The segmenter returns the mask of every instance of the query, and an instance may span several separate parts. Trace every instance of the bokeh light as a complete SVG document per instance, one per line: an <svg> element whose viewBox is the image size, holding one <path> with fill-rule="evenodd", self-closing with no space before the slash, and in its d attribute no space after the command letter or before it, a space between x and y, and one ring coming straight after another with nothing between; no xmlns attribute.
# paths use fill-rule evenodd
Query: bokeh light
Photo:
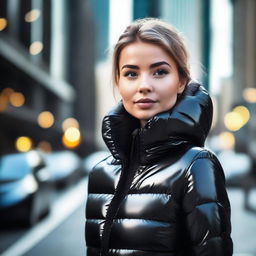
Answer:
<svg viewBox="0 0 256 256"><path fill-rule="evenodd" d="M232 111L232 112L227 113L224 118L224 123L227 129L231 131L237 131L240 129L249 121L250 117L250 113L248 109L244 106L236 106Z"/></svg>
<svg viewBox="0 0 256 256"><path fill-rule="evenodd" d="M12 94L15 92L12 88L6 87L8 88L4 88L2 91L2 94L8 97L8 100L11 95Z"/></svg>
<svg viewBox="0 0 256 256"><path fill-rule="evenodd" d="M78 129L74 127L69 127L65 132L62 138L62 142L65 147L70 148L74 148L78 146L81 142L81 135L79 129Z"/></svg>
<svg viewBox="0 0 256 256"><path fill-rule="evenodd" d="M16 107L20 107L24 105L25 101L25 98L23 94L18 92L15 92L10 95L10 99L9 99L11 104Z"/></svg>
<svg viewBox="0 0 256 256"><path fill-rule="evenodd" d="M244 98L247 102L252 103L256 103L256 88L246 88L245 90L244 88L243 95Z"/></svg>
<svg viewBox="0 0 256 256"><path fill-rule="evenodd" d="M64 132L69 128L72 127L79 129L79 125L78 121L74 118L68 118L64 120L62 124L63 133Z"/></svg>
<svg viewBox="0 0 256 256"><path fill-rule="evenodd" d="M32 147L32 141L29 137L23 136L16 138L15 146L17 150L21 152L25 152L29 151Z"/></svg>
<svg viewBox="0 0 256 256"><path fill-rule="evenodd" d="M0 112L4 111L4 109L5 111L8 105L8 97L4 94L0 94Z"/></svg>
<svg viewBox="0 0 256 256"><path fill-rule="evenodd" d="M243 120L242 116L238 113L234 112L230 112L226 114L224 118L224 123L227 129L229 129L231 131L236 131L240 129L243 125Z"/></svg>
<svg viewBox="0 0 256 256"><path fill-rule="evenodd" d="M47 141L41 141L37 144L39 145L37 146L40 151L46 152L50 152L52 151L52 147L50 143Z"/></svg>
<svg viewBox="0 0 256 256"><path fill-rule="evenodd" d="M81 141L80 140L74 141L69 141L64 135L62 138L62 142L65 147L70 148L74 148L80 145Z"/></svg>
<svg viewBox="0 0 256 256"><path fill-rule="evenodd" d="M41 13L40 10L36 9L34 9L26 13L25 17L25 21L28 22L33 22L37 20L40 16Z"/></svg>
<svg viewBox="0 0 256 256"><path fill-rule="evenodd" d="M38 117L37 121L39 126L43 128L50 128L54 123L54 117L52 113L48 111L43 111L45 112L41 112L38 116Z"/></svg>
<svg viewBox="0 0 256 256"><path fill-rule="evenodd" d="M0 31L3 31L7 26L7 20L4 18L0 18Z"/></svg>
<svg viewBox="0 0 256 256"><path fill-rule="evenodd" d="M241 118L242 116L243 121L243 125L244 125L249 121L250 117L250 113L248 109L244 106L238 106L234 108L233 111L234 112L240 114Z"/></svg>
<svg viewBox="0 0 256 256"><path fill-rule="evenodd" d="M34 42L30 45L29 50L30 54L32 55L36 55L40 53L43 49L43 43L39 41L35 41L37 42Z"/></svg>
<svg viewBox="0 0 256 256"><path fill-rule="evenodd" d="M76 140L80 139L80 132L77 128L73 127L68 128L65 132L64 135L69 141L78 141Z"/></svg>
<svg viewBox="0 0 256 256"><path fill-rule="evenodd" d="M235 139L234 135L230 132L223 132L219 135L219 139L220 147L224 150L230 150L234 149L235 143Z"/></svg>

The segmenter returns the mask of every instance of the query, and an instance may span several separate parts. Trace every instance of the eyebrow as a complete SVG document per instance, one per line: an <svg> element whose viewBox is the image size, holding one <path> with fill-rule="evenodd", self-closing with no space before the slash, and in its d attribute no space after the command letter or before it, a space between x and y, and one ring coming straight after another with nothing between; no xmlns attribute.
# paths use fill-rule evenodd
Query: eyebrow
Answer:
<svg viewBox="0 0 256 256"><path fill-rule="evenodd" d="M169 64L166 62L164 61L160 61L162 62L157 62L152 64L148 67L153 68L163 65L167 65L171 67L170 64ZM139 69L139 67L135 65L133 65L127 64L123 66L122 69L127 68L135 69Z"/></svg>
<svg viewBox="0 0 256 256"><path fill-rule="evenodd" d="M127 68L135 69L139 69L139 67L135 65L133 65L127 64L123 66L122 69Z"/></svg>
<svg viewBox="0 0 256 256"><path fill-rule="evenodd" d="M170 66L170 64L166 63L168 62L162 61L160 62L154 63L150 65L150 69L151 68L157 67L162 65L166 65Z"/></svg>

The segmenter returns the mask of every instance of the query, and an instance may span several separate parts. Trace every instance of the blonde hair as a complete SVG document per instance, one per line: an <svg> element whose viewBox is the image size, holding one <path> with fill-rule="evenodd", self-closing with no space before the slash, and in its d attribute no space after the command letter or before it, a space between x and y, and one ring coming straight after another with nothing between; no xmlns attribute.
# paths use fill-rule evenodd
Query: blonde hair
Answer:
<svg viewBox="0 0 256 256"><path fill-rule="evenodd" d="M188 61L188 53L182 35L174 27L169 24L158 19L152 18L146 18L142 19L136 20L129 25L121 35L114 48L113 56L112 77L114 84L117 86L120 75L119 65L120 55L123 48L129 44L137 41L141 41L147 43L156 44L167 52L174 60L177 66L178 72L180 77L183 81L187 83L191 79Z"/></svg>

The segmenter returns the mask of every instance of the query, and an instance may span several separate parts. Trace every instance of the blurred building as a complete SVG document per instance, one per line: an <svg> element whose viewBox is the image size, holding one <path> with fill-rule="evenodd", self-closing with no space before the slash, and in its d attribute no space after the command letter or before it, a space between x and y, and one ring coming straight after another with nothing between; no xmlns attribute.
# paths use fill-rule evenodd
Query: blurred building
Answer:
<svg viewBox="0 0 256 256"><path fill-rule="evenodd" d="M227 132L229 138L233 137L230 141L227 137L226 144L232 143L237 151L249 154L256 163L256 141L255 137L256 131L255 125L256 113L255 111L256 107L256 51L255 47L256 33L255 29L256 21L256 1L252 0L225 0L226 7L223 6L223 1L217 0L213 1L218 8L214 11L215 15L215 19L212 24L217 24L216 28L213 27L213 35L215 41L213 45L215 47L211 58L216 60L212 64L214 71L210 74L215 82L210 85L212 87L216 85L217 90L213 90L217 100L217 105L216 107L218 115L217 120L217 125L214 130L215 134ZM223 13L217 13L218 10ZM226 36L229 34L229 38Z"/></svg>
<svg viewBox="0 0 256 256"><path fill-rule="evenodd" d="M233 90L233 94L234 101L238 102L242 100L243 92L245 88L256 88L256 50L255 46L256 38L256 1L252 0L232 0L233 10L233 62L234 66L233 79L234 86Z"/></svg>
<svg viewBox="0 0 256 256"><path fill-rule="evenodd" d="M0 0L0 7L0 132L0 154L13 152L19 149L24 151L29 148L32 141L32 148L40 147L46 150L60 150L66 147L73 148L83 156L95 148L94 138L95 124L95 93L94 70L95 49L94 42L94 26L91 19L91 12L88 5L88 1L82 0L64 0L60 1L50 0ZM78 129L69 130L69 138L63 137L64 132L62 127L63 121L72 117L68 125Z"/></svg>
<svg viewBox="0 0 256 256"><path fill-rule="evenodd" d="M232 80L232 88L229 89L233 100L232 105L243 105L247 110L248 119L243 126L235 131L237 141L236 146L237 150L246 152L252 159L253 163L252 171L255 177L256 175L256 102L256 50L255 46L256 38L256 1L252 0L233 0L232 2L234 10L233 19L233 62L234 70ZM245 113L241 116L245 119Z"/></svg>

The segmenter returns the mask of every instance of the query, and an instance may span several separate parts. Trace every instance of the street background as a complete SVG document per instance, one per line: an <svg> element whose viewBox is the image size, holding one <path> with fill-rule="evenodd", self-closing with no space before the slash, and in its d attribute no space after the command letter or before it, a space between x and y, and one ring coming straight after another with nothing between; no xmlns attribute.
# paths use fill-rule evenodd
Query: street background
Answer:
<svg viewBox="0 0 256 256"><path fill-rule="evenodd" d="M214 105L214 118L212 128L205 146L214 151L220 160L225 172L232 213L232 234L235 256L256 256L256 81L256 29L256 0L47 0L0 0L0 215L5 211L4 193L20 181L24 186L27 199L20 202L11 213L15 218L24 214L29 227L16 225L14 220L11 227L0 227L0 255L6 256L61 255L85 255L84 229L87 175L92 165L105 154L106 148L101 138L101 122L103 117L117 102L119 97L112 87L111 76L111 56L112 48L119 35L132 20L145 17L158 17L174 25L183 35L190 53L192 77L202 82L211 94ZM34 160L33 164L28 163L31 173L21 174L22 165L18 162L19 156ZM36 215L26 200L31 200L33 206L38 201L37 209L42 209L44 218L30 218Z"/></svg>

